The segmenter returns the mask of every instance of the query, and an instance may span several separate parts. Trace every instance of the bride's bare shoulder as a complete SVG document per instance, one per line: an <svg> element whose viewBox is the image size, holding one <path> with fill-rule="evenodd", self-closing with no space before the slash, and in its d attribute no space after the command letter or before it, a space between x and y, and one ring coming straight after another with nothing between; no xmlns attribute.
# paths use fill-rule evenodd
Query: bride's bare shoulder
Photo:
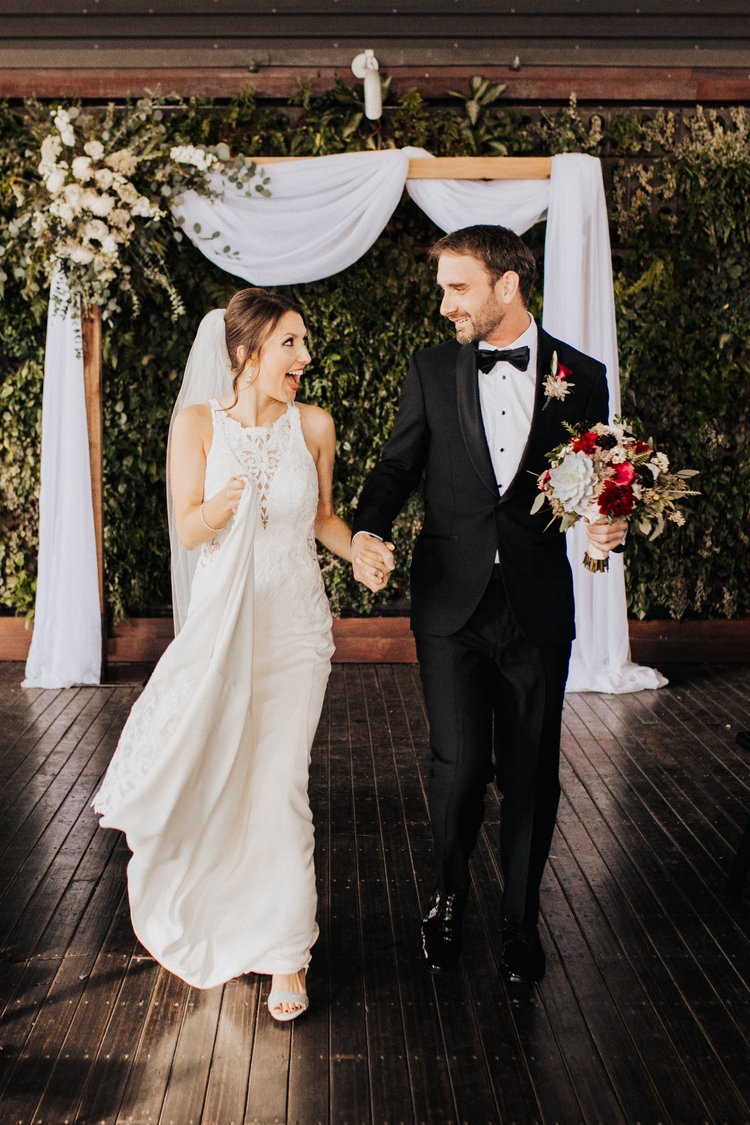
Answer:
<svg viewBox="0 0 750 1125"><path fill-rule="evenodd" d="M182 409L176 416L173 424L176 428L178 426L184 431L189 431L194 429L203 431L211 419L211 404L207 402L205 403L193 404Z"/></svg>

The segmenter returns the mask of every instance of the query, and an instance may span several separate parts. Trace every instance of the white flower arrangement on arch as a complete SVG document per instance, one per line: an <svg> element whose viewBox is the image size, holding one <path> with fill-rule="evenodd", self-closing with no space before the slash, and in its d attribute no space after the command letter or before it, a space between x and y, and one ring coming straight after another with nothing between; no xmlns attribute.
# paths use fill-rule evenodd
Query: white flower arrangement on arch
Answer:
<svg viewBox="0 0 750 1125"><path fill-rule="evenodd" d="M34 130L39 146L36 154L29 151L10 187L17 207L0 246L0 266L10 267L32 292L49 281L58 264L64 268L72 298L80 299L83 308L99 305L104 320L119 308L123 294L138 311L138 295L132 284L133 269L140 270L148 283L168 293L173 319L185 311L165 264L167 240L182 240L179 222L172 217L170 203L188 189L215 199L220 193L219 172L247 194L269 195L268 178L249 157L232 156L227 145L201 146L170 136L164 122L166 107L184 104L174 96L160 101L151 95L128 107L108 106L102 115L73 106L38 107ZM223 251L232 258L231 246Z"/></svg>

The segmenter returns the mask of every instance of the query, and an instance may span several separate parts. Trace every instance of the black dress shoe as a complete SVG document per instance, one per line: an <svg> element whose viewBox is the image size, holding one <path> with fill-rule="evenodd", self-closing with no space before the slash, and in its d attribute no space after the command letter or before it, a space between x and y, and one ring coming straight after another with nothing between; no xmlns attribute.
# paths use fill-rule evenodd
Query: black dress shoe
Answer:
<svg viewBox="0 0 750 1125"><path fill-rule="evenodd" d="M546 963L537 928L527 929L511 924L503 923L503 946L501 966L504 978L511 983L531 983L542 980L545 974Z"/></svg>
<svg viewBox="0 0 750 1125"><path fill-rule="evenodd" d="M447 971L456 965L462 950L462 923L464 903L463 897L457 894L435 891L428 906L428 911L421 924L421 954L423 962L430 972L437 973Z"/></svg>

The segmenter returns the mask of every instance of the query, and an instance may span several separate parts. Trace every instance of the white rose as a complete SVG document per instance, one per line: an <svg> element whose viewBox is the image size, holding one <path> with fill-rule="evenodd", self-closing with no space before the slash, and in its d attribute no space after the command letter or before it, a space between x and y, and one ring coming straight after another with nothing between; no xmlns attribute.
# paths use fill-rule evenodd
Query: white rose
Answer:
<svg viewBox="0 0 750 1125"><path fill-rule="evenodd" d="M100 241L109 235L109 229L105 223L100 219L93 219L88 222L84 229L84 236L89 239L95 239Z"/></svg>
<svg viewBox="0 0 750 1125"><path fill-rule="evenodd" d="M65 188L63 193L66 202L72 209L80 210L85 192L78 184L68 184Z"/></svg>
<svg viewBox="0 0 750 1125"><path fill-rule="evenodd" d="M51 195L57 195L63 188L65 181L65 172L57 170L50 173L45 180L45 186Z"/></svg>
<svg viewBox="0 0 750 1125"><path fill-rule="evenodd" d="M75 245L69 252L69 257L74 263L83 265L90 264L94 259L94 252L86 247Z"/></svg>
<svg viewBox="0 0 750 1125"><path fill-rule="evenodd" d="M140 195L134 203L131 210L133 215L148 218L158 216L160 213L157 208L153 208L148 198Z"/></svg>
<svg viewBox="0 0 750 1125"><path fill-rule="evenodd" d="M113 197L109 195L101 195L94 193L94 197L91 201L89 208L94 215L103 217L108 215L114 207L115 201Z"/></svg>
<svg viewBox="0 0 750 1125"><path fill-rule="evenodd" d="M561 502L566 511L573 512L584 515L593 498L595 489L594 468L590 459L584 452L575 452L567 455L558 466L550 470L549 483L554 497Z"/></svg>
<svg viewBox="0 0 750 1125"><path fill-rule="evenodd" d="M90 157L95 160L100 160L104 154L104 146L97 140L90 140L84 146L84 152Z"/></svg>
<svg viewBox="0 0 750 1125"><path fill-rule="evenodd" d="M75 212L71 206L59 199L57 199L51 204L49 209L52 214L66 223L72 223L75 217Z"/></svg>
<svg viewBox="0 0 750 1125"><path fill-rule="evenodd" d="M100 189L107 190L112 184L114 176L111 170L107 168L103 168L96 171L94 175L95 182Z"/></svg>
<svg viewBox="0 0 750 1125"><path fill-rule="evenodd" d="M119 181L115 179L115 190L124 203L133 204L138 200L139 196L137 191L133 185L127 180Z"/></svg>
<svg viewBox="0 0 750 1125"><path fill-rule="evenodd" d="M43 139L41 146L41 151L42 159L53 164L62 149L60 138L54 134L50 134Z"/></svg>
<svg viewBox="0 0 750 1125"><path fill-rule="evenodd" d="M92 173L90 156L78 156L73 159L71 167L72 172L76 179L82 182L88 181L91 177Z"/></svg>
<svg viewBox="0 0 750 1125"><path fill-rule="evenodd" d="M116 257L118 252L118 243L112 234L108 233L101 241L102 252L111 257Z"/></svg>

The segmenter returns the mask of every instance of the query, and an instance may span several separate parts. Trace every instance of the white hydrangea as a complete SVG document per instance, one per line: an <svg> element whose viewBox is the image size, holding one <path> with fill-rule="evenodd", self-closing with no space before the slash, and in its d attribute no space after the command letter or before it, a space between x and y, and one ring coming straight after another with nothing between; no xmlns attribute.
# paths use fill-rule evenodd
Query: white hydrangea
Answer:
<svg viewBox="0 0 750 1125"><path fill-rule="evenodd" d="M100 160L104 154L104 147L100 141L96 140L90 140L84 144L84 152L91 158L95 160Z"/></svg>
<svg viewBox="0 0 750 1125"><path fill-rule="evenodd" d="M105 159L105 164L115 172L120 174L126 177L131 175L136 171L138 160L131 150L127 149L122 149L109 154Z"/></svg>

